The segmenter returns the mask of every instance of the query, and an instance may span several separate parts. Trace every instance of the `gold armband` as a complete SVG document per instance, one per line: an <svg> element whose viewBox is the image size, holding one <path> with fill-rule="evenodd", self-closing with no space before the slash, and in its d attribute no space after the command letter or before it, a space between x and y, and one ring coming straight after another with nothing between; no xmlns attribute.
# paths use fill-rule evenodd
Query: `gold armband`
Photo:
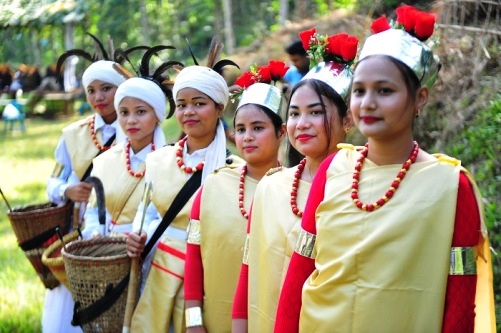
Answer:
<svg viewBox="0 0 501 333"><path fill-rule="evenodd" d="M249 234L247 234L246 237L244 246L243 253L242 263L246 265L248 265L249 247Z"/></svg>
<svg viewBox="0 0 501 333"><path fill-rule="evenodd" d="M190 307L185 310L185 316L186 328L194 327L199 326L203 326L202 314L201 307Z"/></svg>
<svg viewBox="0 0 501 333"><path fill-rule="evenodd" d="M201 241L200 225L200 221L198 220L190 219L187 231L188 236L187 237L187 243L189 244L200 245Z"/></svg>
<svg viewBox="0 0 501 333"><path fill-rule="evenodd" d="M297 240L295 248L295 252L296 252L301 255L310 258L315 258L316 254L314 247L316 239L316 235L308 232L303 229L301 229Z"/></svg>
<svg viewBox="0 0 501 333"><path fill-rule="evenodd" d="M476 251L475 247L451 247L450 266L449 275L477 275L476 266Z"/></svg>
<svg viewBox="0 0 501 333"><path fill-rule="evenodd" d="M64 165L60 163L56 163L52 172L51 177L52 178L58 178L62 173L64 169Z"/></svg>

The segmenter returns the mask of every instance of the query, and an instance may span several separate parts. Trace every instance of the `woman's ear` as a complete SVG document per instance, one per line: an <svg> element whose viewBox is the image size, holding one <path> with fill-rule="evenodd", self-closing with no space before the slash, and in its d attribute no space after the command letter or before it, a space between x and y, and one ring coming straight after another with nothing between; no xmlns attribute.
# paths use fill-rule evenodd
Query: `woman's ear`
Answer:
<svg viewBox="0 0 501 333"><path fill-rule="evenodd" d="M278 134L279 134L278 137L281 141L282 140L285 138L287 132L286 128L286 124L284 122L281 126L281 127Z"/></svg>
<svg viewBox="0 0 501 333"><path fill-rule="evenodd" d="M416 95L416 107L418 114L426 105L428 100L429 94L429 92L428 87L424 86L423 86L419 88Z"/></svg>
<svg viewBox="0 0 501 333"><path fill-rule="evenodd" d="M216 110L218 117L222 117L223 113L225 108L223 104L216 104Z"/></svg>
<svg viewBox="0 0 501 333"><path fill-rule="evenodd" d="M352 115L351 110L347 110L347 114L346 115L343 119L343 128L350 128L354 126L354 124Z"/></svg>

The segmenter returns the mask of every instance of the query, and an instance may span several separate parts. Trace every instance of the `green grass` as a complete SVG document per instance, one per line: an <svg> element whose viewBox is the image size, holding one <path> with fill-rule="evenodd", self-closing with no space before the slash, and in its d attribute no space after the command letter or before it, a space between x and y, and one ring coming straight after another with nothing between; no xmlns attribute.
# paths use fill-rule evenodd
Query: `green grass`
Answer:
<svg viewBox="0 0 501 333"><path fill-rule="evenodd" d="M2 174L0 178L0 187L12 207L28 204L42 203L48 201L45 192L47 178L51 173L55 162L53 156L54 150L57 144L63 127L81 118L77 115L73 117L53 120L26 119L26 133L16 130L7 134L3 132L3 121L0 128L0 170ZM0 332L41 332L41 314L45 292L45 288L22 251L17 245L17 241L6 214L7 206L4 201L0 199ZM176 140L180 132L174 118L164 122L163 126L168 142Z"/></svg>

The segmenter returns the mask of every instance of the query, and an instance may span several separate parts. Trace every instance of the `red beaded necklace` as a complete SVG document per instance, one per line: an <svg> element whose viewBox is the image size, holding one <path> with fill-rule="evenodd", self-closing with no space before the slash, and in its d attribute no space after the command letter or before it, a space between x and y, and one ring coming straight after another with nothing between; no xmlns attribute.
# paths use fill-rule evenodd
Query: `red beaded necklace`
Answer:
<svg viewBox="0 0 501 333"><path fill-rule="evenodd" d="M141 178L145 175L146 170L140 173L133 172L131 167L130 156L130 149L131 145L130 141L127 141L125 149L126 159L126 164L127 170L130 175L134 177ZM154 142L152 141L151 147L151 151L154 151L155 149Z"/></svg>
<svg viewBox="0 0 501 333"><path fill-rule="evenodd" d="M298 165L297 172L296 170L294 180L292 186L292 187L290 204L292 209L293 214L294 214L299 217L302 217L303 212L301 212L297 206L297 193L301 176L305 167L306 162L306 158L303 158Z"/></svg>
<svg viewBox="0 0 501 333"><path fill-rule="evenodd" d="M110 149L111 146L104 146L100 144L99 143L96 136L94 122L95 124L95 115L94 115L91 120L89 124L90 125L90 129L92 140L96 147L101 151L105 151L109 149Z"/></svg>
<svg viewBox="0 0 501 333"><path fill-rule="evenodd" d="M248 214L245 209L244 206L244 191L245 177L247 173L247 165L244 165L241 172L239 180L239 208L241 212L243 217L246 219L248 218ZM279 168L282 164L278 161L277 164Z"/></svg>
<svg viewBox="0 0 501 333"><path fill-rule="evenodd" d="M389 189L382 198L371 204L365 204L360 201L358 195L360 175L363 163L368 153L368 143L361 152L361 156L357 161L353 175L353 180L351 192L351 197L354 204L360 209L370 212L375 210L381 207L392 198L411 166L415 162L419 152L419 147L417 142L414 142L414 147L408 159L403 163L402 168L392 182Z"/></svg>
<svg viewBox="0 0 501 333"><path fill-rule="evenodd" d="M244 189L245 177L247 173L247 165L244 165L241 172L239 182L239 207L240 211L245 219L249 218L248 217L248 214L245 209L244 206Z"/></svg>
<svg viewBox="0 0 501 333"><path fill-rule="evenodd" d="M187 140L187 136L178 142L179 147L177 151L176 152L176 160L177 164L181 170L188 174L195 173L195 172L203 170L204 165L204 161L200 162L197 166L193 167L186 167L183 161L183 149L185 144Z"/></svg>

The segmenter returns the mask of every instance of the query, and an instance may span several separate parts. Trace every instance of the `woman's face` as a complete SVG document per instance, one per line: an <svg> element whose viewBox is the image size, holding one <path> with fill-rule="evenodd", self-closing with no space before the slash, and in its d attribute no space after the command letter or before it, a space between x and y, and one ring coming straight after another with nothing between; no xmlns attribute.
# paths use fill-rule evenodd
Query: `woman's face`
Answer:
<svg viewBox="0 0 501 333"><path fill-rule="evenodd" d="M270 118L258 106L251 104L247 104L238 109L235 118L235 142L238 151L244 160L250 165L255 165L268 164L277 161L279 147L285 132L284 128L277 134L274 126Z"/></svg>
<svg viewBox="0 0 501 333"><path fill-rule="evenodd" d="M110 123L114 121L117 117L116 112L114 108L114 98L117 88L117 87L109 83L99 80L93 80L87 87L86 93L87 101L96 112L102 116L106 123Z"/></svg>
<svg viewBox="0 0 501 333"><path fill-rule="evenodd" d="M350 106L354 122L364 136L375 139L394 140L412 135L412 125L415 114L423 101L418 97L415 102L410 95L402 74L392 62L384 57L375 56L366 59L359 63L355 71L351 93Z"/></svg>
<svg viewBox="0 0 501 333"><path fill-rule="evenodd" d="M338 112L337 106L332 102L323 96L319 97L315 90L307 85L298 88L291 97L288 112L287 131L289 139L293 147L305 156L313 158L322 158L333 152L336 148L337 143L342 142L344 135L343 127ZM325 118L330 126L331 130L330 141L326 132L324 124ZM322 100L325 106L325 111L322 106Z"/></svg>
<svg viewBox="0 0 501 333"><path fill-rule="evenodd" d="M196 89L192 88L183 88L177 93L175 114L182 131L193 138L204 138L213 137L216 131L218 119L222 115L223 109L222 105L217 105L210 97Z"/></svg>
<svg viewBox="0 0 501 333"><path fill-rule="evenodd" d="M131 97L125 97L119 102L118 117L119 123L123 131L129 139L132 147L141 149L148 145L153 139L153 132L158 121L154 109L147 103L139 99Z"/></svg>

